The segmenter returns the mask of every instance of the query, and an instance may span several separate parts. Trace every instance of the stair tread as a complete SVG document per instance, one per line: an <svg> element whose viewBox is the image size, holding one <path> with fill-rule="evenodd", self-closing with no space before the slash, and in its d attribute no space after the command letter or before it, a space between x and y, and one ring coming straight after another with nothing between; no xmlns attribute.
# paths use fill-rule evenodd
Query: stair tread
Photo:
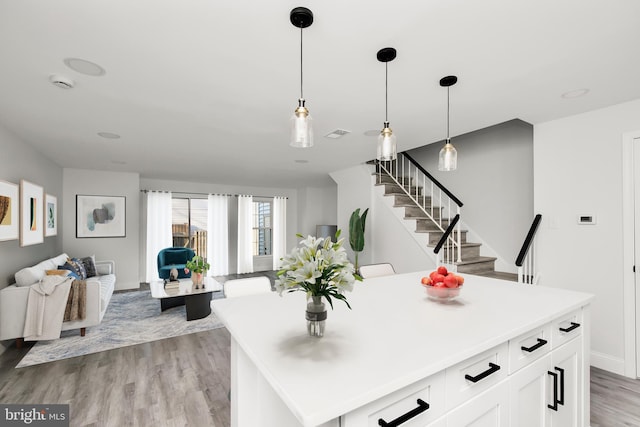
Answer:
<svg viewBox="0 0 640 427"><path fill-rule="evenodd" d="M518 275L514 273L503 272L497 271L486 271L488 272L468 273L470 274L474 274L480 276L499 279L517 282L518 280Z"/></svg>
<svg viewBox="0 0 640 427"><path fill-rule="evenodd" d="M458 265L466 265L479 263L498 260L496 259L498 258L494 257L478 256L480 257L468 258L454 264Z"/></svg>
<svg viewBox="0 0 640 427"><path fill-rule="evenodd" d="M419 233L441 233L445 232L438 229L433 229L431 230L414 230L414 232ZM462 233L466 233L469 231L465 229L461 229L460 232ZM454 229L454 233L456 233L458 232L457 228L455 231Z"/></svg>
<svg viewBox="0 0 640 427"><path fill-rule="evenodd" d="M483 244L480 243L470 242L462 242L461 245L461 247L479 247ZM433 248L437 245L433 244L428 244L427 247L429 247Z"/></svg>

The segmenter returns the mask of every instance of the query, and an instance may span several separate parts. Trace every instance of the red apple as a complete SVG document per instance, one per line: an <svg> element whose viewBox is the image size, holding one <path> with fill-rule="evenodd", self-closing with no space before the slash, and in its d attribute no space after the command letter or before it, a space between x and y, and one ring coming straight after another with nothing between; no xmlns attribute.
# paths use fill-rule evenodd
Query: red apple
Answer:
<svg viewBox="0 0 640 427"><path fill-rule="evenodd" d="M449 288L457 288L458 286L458 280L456 276L452 273L451 273L444 278L444 284Z"/></svg>
<svg viewBox="0 0 640 427"><path fill-rule="evenodd" d="M440 275L446 276L448 273L448 271L446 267L444 266L439 266L437 269L437 273L442 274Z"/></svg>
<svg viewBox="0 0 640 427"><path fill-rule="evenodd" d="M458 275L456 276L458 283L459 287L460 286L464 284L464 277Z"/></svg>
<svg viewBox="0 0 640 427"><path fill-rule="evenodd" d="M421 282L423 285L427 285L427 286L432 284L432 282L430 278L428 277L422 277Z"/></svg>
<svg viewBox="0 0 640 427"><path fill-rule="evenodd" d="M444 281L445 277L444 275L437 273L432 277L431 278L433 283L439 283Z"/></svg>

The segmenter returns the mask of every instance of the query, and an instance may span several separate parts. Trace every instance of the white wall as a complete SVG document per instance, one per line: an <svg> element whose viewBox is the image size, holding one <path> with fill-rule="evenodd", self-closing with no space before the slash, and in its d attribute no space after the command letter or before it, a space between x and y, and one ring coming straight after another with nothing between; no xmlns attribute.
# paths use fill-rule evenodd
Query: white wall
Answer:
<svg viewBox="0 0 640 427"><path fill-rule="evenodd" d="M65 231L63 235L63 249L70 257L82 257L95 254L97 260L114 260L116 267L116 289L131 289L139 287L139 234L140 200L139 175L134 173L123 173L66 168L63 171L63 180L64 194L62 205L65 213L62 223ZM126 196L126 238L76 238L76 198L77 194L86 195Z"/></svg>
<svg viewBox="0 0 640 427"><path fill-rule="evenodd" d="M592 313L592 365L623 374L625 361L625 345L634 346L632 342L625 342L624 328L623 267L623 242L622 142L623 134L640 130L640 100L536 125L534 129L534 210L544 216L538 233L536 252L542 285L573 289L594 294ZM592 214L597 216L597 225L577 225L577 215Z"/></svg>
<svg viewBox="0 0 640 427"><path fill-rule="evenodd" d="M458 170L450 172L441 172L437 170L439 152L444 142L430 144L408 152L422 166L465 204L461 209L461 220L479 239L474 242L483 243L481 254L489 256L497 256L496 269L500 271L516 272L515 260L535 215L533 211L533 129L531 125L520 120L513 120L456 137L451 140L458 153ZM469 241L474 241L473 235L469 235Z"/></svg>

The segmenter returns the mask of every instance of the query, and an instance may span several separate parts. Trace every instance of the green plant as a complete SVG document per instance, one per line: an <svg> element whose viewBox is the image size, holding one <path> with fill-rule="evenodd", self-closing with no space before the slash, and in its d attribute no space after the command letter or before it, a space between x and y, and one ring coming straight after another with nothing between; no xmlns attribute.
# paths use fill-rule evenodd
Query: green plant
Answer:
<svg viewBox="0 0 640 427"><path fill-rule="evenodd" d="M339 239L340 229L335 235L337 242L332 242L330 238L317 238L310 236L300 242L300 246L293 249L291 253L282 258L282 264L277 274L275 286L280 295L285 291L289 292L300 291L306 292L308 297L315 296L325 297L333 309L332 298L343 301L351 309L343 292L352 290L354 282L363 280L355 272L355 268L347 258L346 251L342 246L344 239ZM301 234L296 235L301 238Z"/></svg>
<svg viewBox="0 0 640 427"><path fill-rule="evenodd" d="M363 211L362 216L360 213L360 208L358 208L351 215L349 223L349 241L351 248L355 254L355 269L358 270L358 256L361 251L363 251L365 242L364 238L366 218L368 212L368 208Z"/></svg>
<svg viewBox="0 0 640 427"><path fill-rule="evenodd" d="M186 262L185 267L185 271L187 274L189 270L195 273L202 273L210 269L210 264L205 261L204 258L196 254L192 259Z"/></svg>

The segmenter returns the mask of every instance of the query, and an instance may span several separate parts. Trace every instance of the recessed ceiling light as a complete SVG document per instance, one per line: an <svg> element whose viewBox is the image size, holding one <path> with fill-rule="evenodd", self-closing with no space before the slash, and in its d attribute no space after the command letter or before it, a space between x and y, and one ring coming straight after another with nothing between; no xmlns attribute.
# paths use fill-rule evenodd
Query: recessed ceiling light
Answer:
<svg viewBox="0 0 640 427"><path fill-rule="evenodd" d="M380 130L372 129L374 130L368 130L364 132L364 135L367 136L376 136L376 137L380 134Z"/></svg>
<svg viewBox="0 0 640 427"><path fill-rule="evenodd" d="M342 129L337 129L326 135L324 136L327 138L333 139L337 139L349 133L350 133L350 131Z"/></svg>
<svg viewBox="0 0 640 427"><path fill-rule="evenodd" d="M565 99L570 99L580 97L585 95L589 93L589 89L583 88L567 92L562 94L561 97Z"/></svg>
<svg viewBox="0 0 640 427"><path fill-rule="evenodd" d="M77 72L88 75L93 76L101 76L105 74L105 70L100 66L92 62L77 58L65 58L63 61L68 67Z"/></svg>
<svg viewBox="0 0 640 427"><path fill-rule="evenodd" d="M296 162L295 163L305 164L309 162L310 161L302 159L298 159L294 161Z"/></svg>
<svg viewBox="0 0 640 427"><path fill-rule="evenodd" d="M101 137L108 139L119 139L121 136L117 134L109 132L98 132L97 135L99 135Z"/></svg>

